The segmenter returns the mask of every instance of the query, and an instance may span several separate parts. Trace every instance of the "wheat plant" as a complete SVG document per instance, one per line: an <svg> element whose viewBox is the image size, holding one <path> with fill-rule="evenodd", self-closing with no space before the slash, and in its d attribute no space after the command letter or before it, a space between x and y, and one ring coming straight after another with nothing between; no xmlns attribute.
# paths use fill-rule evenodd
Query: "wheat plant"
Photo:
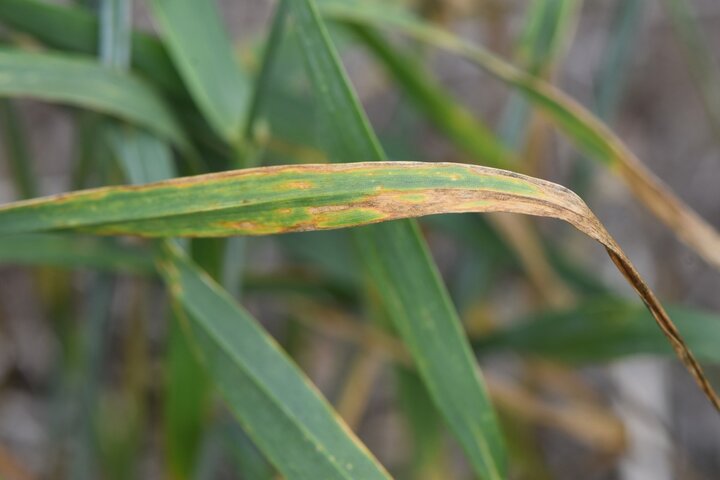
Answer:
<svg viewBox="0 0 720 480"><path fill-rule="evenodd" d="M510 59L452 31L452 8L481 8L439 1L293 0L272 1L273 16L261 34L232 41L216 3L187 0L103 0L62 5L41 0L0 0L0 85L3 143L15 199L0 205L0 262L29 271L60 347L49 387L57 422L39 468L27 465L0 442L0 475L4 478L269 478L308 479L439 478L552 478L528 430L538 425L559 430L594 450L623 452L623 425L603 401L573 394L585 381L564 365L613 360L632 354L676 355L707 399L702 408L720 410L720 401L700 363L720 362L718 315L676 305L665 308L608 230L582 199L595 172L607 172L704 263L720 268L720 233L660 180L607 124L619 101L635 32L644 7L641 1L617 1L604 63L599 70L596 103L587 107L556 86L554 74L571 44L583 6L579 0L537 0L522 4L522 24ZM76 132L75 158L62 188L50 192L38 182L18 106L28 100L62 106ZM432 74L428 58L437 51L478 68L507 91L498 121L486 120ZM667 0L666 6L711 125L717 125L717 67L686 0ZM382 126L371 123L340 54L362 52L361 64L401 98ZM555 132L577 150L571 189L543 179L537 164L543 141ZM502 321L490 307L494 283L511 273L530 296L525 321ZM584 259L565 249L569 238L588 253L599 243L636 297L622 296L582 265ZM555 405L522 380L522 375L564 385L567 404ZM417 144L419 121L449 145L450 156L434 157ZM377 409L380 395L399 424L362 421ZM587 238L535 221L532 217L563 219ZM488 1L480 15L495 25L505 8ZM438 237L450 242L457 265L434 252ZM483 368L488 358L522 372L517 376ZM132 24L144 10L155 29L149 33ZM77 297L67 287L80 277L87 282ZM397 444L377 440L380 431L401 439Z"/></svg>

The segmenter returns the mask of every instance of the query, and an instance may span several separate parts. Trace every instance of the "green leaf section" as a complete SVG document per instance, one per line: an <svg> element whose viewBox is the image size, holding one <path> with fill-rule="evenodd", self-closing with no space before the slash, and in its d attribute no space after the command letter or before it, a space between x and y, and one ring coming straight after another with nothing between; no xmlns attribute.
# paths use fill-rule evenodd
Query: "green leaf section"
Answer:
<svg viewBox="0 0 720 480"><path fill-rule="evenodd" d="M720 268L720 235L716 230L676 196L657 178L644 165L606 125L577 102L548 83L507 63L481 47L472 44L451 33L415 19L411 16L384 15L375 8L366 8L365 3L337 4L331 1L323 10L329 17L346 23L368 25L387 29L407 35L420 41L458 55L477 65L523 94L536 107L543 111L581 150L597 159L622 177L634 194L655 216L666 224L682 240L713 266Z"/></svg>
<svg viewBox="0 0 720 480"><path fill-rule="evenodd" d="M168 179L176 176L176 172L172 157L172 151L168 145L150 134L146 132L138 130L127 125L111 125L103 132L106 141L111 148L119 162L130 184L139 184Z"/></svg>
<svg viewBox="0 0 720 480"><path fill-rule="evenodd" d="M528 9L525 25L516 48L516 56L519 66L532 75L542 77L547 76L558 59L566 43L572 40L579 10L582 2L578 0L534 0ZM514 91L507 104L499 131L504 143L515 150L522 144L522 140L526 133L527 125L531 117L531 104L521 95Z"/></svg>
<svg viewBox="0 0 720 480"><path fill-rule="evenodd" d="M652 354L672 355L672 349L663 335L650 321L650 314L643 306L610 296L603 296L584 301L578 306L567 310L543 312L518 321L516 325L493 333L473 343L480 353L488 353L499 350L509 350L520 353L535 355L571 363L583 363L614 360L626 356L645 353ZM671 307L667 309L693 352L700 360L716 363L720 362L720 350L716 347L720 341L720 320L717 315L681 307Z"/></svg>
<svg viewBox="0 0 720 480"><path fill-rule="evenodd" d="M186 145L183 135L170 110L160 97L147 85L139 79L127 74L109 69L87 58L62 54L28 53L7 49L0 49L0 69L3 73L0 83L0 97L26 97L77 106L105 113L144 127L182 147Z"/></svg>
<svg viewBox="0 0 720 480"><path fill-rule="evenodd" d="M505 452L497 421L483 382L456 312L416 225L408 220L371 227L357 234L356 238L372 280L377 286L379 297L419 367L420 374L431 396L463 448L476 473L485 478L503 478L505 470ZM343 162L354 161L385 160L385 156L353 91L336 51L312 0L289 0L289 4L294 18L298 39L305 56L318 101L322 105L328 130L330 159Z"/></svg>
<svg viewBox="0 0 720 480"><path fill-rule="evenodd" d="M697 20L698 14L690 0L663 0L663 4L671 20L672 25L683 49L689 69L691 75L701 96L702 106L705 110L708 122L712 128L716 137L720 139L720 88L718 84L720 80L720 66L715 55L715 49L711 48L712 43L703 30L703 25Z"/></svg>
<svg viewBox="0 0 720 480"><path fill-rule="evenodd" d="M286 477L294 479L342 478L387 479L388 475L337 417L324 399L269 335L263 330L249 314L236 305L232 298L204 273L192 264L178 248L166 243L163 248L159 269L174 299L183 310L178 312L195 342L210 374L226 399L229 406L253 440Z"/></svg>
<svg viewBox="0 0 720 480"><path fill-rule="evenodd" d="M353 25L352 30L372 53L381 61L383 65L420 109L425 113L435 126L466 152L470 155L469 161L499 168L506 168L513 163L512 155L483 123L475 119L471 112L462 106L459 102L432 80L427 71L411 58L398 52L384 39L371 29L360 25Z"/></svg>
<svg viewBox="0 0 720 480"><path fill-rule="evenodd" d="M32 170L32 164L27 145L25 131L22 125L21 119L17 112L13 103L6 99L0 100L0 133L5 147L6 155L9 161L16 190L21 198L31 198L37 195L37 187Z"/></svg>
<svg viewBox="0 0 720 480"><path fill-rule="evenodd" d="M208 120L222 137L232 143L237 143L243 133L250 91L248 79L244 77L237 66L230 43L214 5L207 4L200 8L195 0L152 0L152 5L155 19L159 22L164 40L174 61L194 98Z"/></svg>

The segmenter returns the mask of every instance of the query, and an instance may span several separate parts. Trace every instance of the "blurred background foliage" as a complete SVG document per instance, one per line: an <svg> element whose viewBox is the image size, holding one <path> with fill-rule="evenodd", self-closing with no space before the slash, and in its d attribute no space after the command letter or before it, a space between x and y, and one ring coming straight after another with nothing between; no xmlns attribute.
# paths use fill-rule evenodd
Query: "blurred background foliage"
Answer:
<svg viewBox="0 0 720 480"><path fill-rule="evenodd" d="M586 156L526 97L449 51L343 16L346 6L400 21L410 12L427 24L452 32L567 93L602 119L659 178L712 225L720 225L718 149L720 136L719 6L711 0L585 0L427 0L381 2L317 1L333 40L388 159L394 160L453 161L500 167L555 181L579 193L608 227L659 294L692 349L717 384L720 358L720 274L645 209L607 164ZM324 73L307 67L308 48L323 51L299 15L305 2L239 1L82 1L0 0L0 199L4 202L79 189L264 165L383 159L369 137L349 141L342 136L362 129L362 115L354 115L344 95L316 88ZM709 479L720 476L720 421L678 363L651 317L605 259L602 249L558 222L495 214L482 216L465 214L427 217L418 221L484 373L503 434L510 478ZM176 296L174 310L154 265L158 254L148 241L52 233L0 239L0 478L76 478L271 479L279 474L232 416L246 418L232 398L233 379L211 375L195 354L204 330L183 330L180 317L199 308L199 299ZM395 478L473 478L481 470L437 410L438 394L412 366L423 345L407 345L393 335L387 312L379 306L384 289L364 276L362 251L391 237L343 230L250 238L194 239L185 245L194 262L253 314L309 377L357 436ZM2 80L11 73L22 79L15 90ZM187 280L190 293L206 288ZM233 363L222 357L211 368ZM191 280L194 267L181 267Z"/></svg>

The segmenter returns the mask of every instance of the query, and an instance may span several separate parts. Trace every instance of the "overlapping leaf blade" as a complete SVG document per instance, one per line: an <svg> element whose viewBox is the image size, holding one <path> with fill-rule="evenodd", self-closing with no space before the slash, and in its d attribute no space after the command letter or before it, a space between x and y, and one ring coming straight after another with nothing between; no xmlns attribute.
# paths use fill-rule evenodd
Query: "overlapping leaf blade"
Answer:
<svg viewBox="0 0 720 480"><path fill-rule="evenodd" d="M175 299L184 309L178 315L187 315L185 326L196 343L213 378L227 400L229 406L253 440L286 477L295 479L340 478L385 479L389 477L363 446L335 415L329 405L269 335L216 284L205 274L191 263L177 247L166 243L160 263L160 270Z"/></svg>
<svg viewBox="0 0 720 480"><path fill-rule="evenodd" d="M681 200L634 155L624 143L599 120L577 102L549 84L512 66L484 49L463 40L451 33L422 22L409 15L390 15L382 13L375 2L345 2L331 1L323 3L323 13L329 17L347 23L365 25L388 29L408 35L422 42L456 54L479 66L525 95L527 99L544 112L583 151L607 165L612 171L620 175L634 194L651 212L668 226L683 241L714 267L720 268L720 234L709 224Z"/></svg>
<svg viewBox="0 0 720 480"><path fill-rule="evenodd" d="M357 233L356 240L377 295L418 366L420 375L432 398L464 450L476 473L485 478L497 479L505 476L506 465L504 446L495 415L480 373L461 327L457 314L416 224L404 221L369 228ZM289 5L297 30L297 35L327 128L329 158L342 162L376 160L385 160L384 154L346 75L334 46L312 0L289 0Z"/></svg>

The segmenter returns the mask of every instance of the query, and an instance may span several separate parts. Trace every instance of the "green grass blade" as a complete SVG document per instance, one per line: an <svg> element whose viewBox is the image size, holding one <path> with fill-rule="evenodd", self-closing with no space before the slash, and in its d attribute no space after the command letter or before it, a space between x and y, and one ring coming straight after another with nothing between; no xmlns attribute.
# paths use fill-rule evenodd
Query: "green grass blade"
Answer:
<svg viewBox="0 0 720 480"><path fill-rule="evenodd" d="M49 3L43 0L3 0L0 4L0 23L32 36L50 47L69 51L94 55L98 52L99 38L99 23L95 16L82 8ZM133 31L131 39L131 61L133 68L167 92L177 95L188 96L181 79L163 46L154 36Z"/></svg>
<svg viewBox="0 0 720 480"><path fill-rule="evenodd" d="M251 139L253 132L252 130L257 122L263 103L267 96L270 86L273 68L279 47L285 34L285 29L287 22L287 3L283 1L278 4L274 16L269 35L263 52L260 70L255 81L255 86L248 110L248 116L245 134L245 139Z"/></svg>
<svg viewBox="0 0 720 480"><path fill-rule="evenodd" d="M100 5L100 58L102 63L110 67L122 70L127 70L130 62L131 30L130 20L131 14L131 3L126 0L101 0Z"/></svg>
<svg viewBox="0 0 720 480"><path fill-rule="evenodd" d="M159 267L174 299L187 315L183 320L196 343L212 377L227 401L228 405L254 441L284 476L293 479L372 478L385 479L389 476L354 436L333 413L332 409L274 341L265 333L251 316L236 305L229 295L196 267L176 248L166 244Z"/></svg>
<svg viewBox="0 0 720 480"><path fill-rule="evenodd" d="M505 474L505 453L498 425L480 373L461 327L459 319L416 224L405 220L363 230L356 238L369 273L376 284L386 287L378 290L380 300L419 367L420 374L431 396L463 448L476 473L488 479L502 478ZM312 0L289 0L297 34L320 105L331 142L328 152L335 161L350 161L385 160L385 156L344 71L341 62ZM411 277L403 277L399 272L412 273Z"/></svg>
<svg viewBox="0 0 720 480"><path fill-rule="evenodd" d="M609 123L612 119L622 94L633 55L633 50L646 3L642 0L622 0L617 2L613 14L612 23L598 72L595 77L595 89L593 109L600 119ZM589 183L592 174L591 165L587 159L579 157L574 165L572 185L575 190L582 194Z"/></svg>
<svg viewBox="0 0 720 480"><path fill-rule="evenodd" d="M682 240L711 265L720 268L720 234L680 199L650 171L608 127L577 102L549 84L505 62L484 49L463 40L451 33L418 20L411 16L384 15L375 8L365 8L365 4L331 2L324 9L324 14L333 19L347 23L380 27L402 33L423 42L456 54L479 66L520 92L536 107L543 111L581 150L603 163L622 178L634 194L656 217L662 221Z"/></svg>
<svg viewBox="0 0 720 480"><path fill-rule="evenodd" d="M397 162L370 162L345 164L312 164L263 167L174 179L145 185L106 187L10 203L0 206L0 235L74 229L103 234L123 234L162 237L195 236L265 235L288 232L345 228L439 213L505 211L557 217L574 221L572 214L584 216L588 208L572 192L554 183L494 168L452 163Z"/></svg>
<svg viewBox="0 0 720 480"><path fill-rule="evenodd" d="M578 0L535 0L528 9L526 23L517 46L517 61L524 70L533 75L541 77L545 77L550 74L553 66L564 49L564 47L573 37L579 11L582 2ZM517 148L522 144L521 140L525 135L526 128L531 112L530 105L525 98L514 92L509 101L503 116L502 122L499 130L504 144L511 148Z"/></svg>
<svg viewBox="0 0 720 480"><path fill-rule="evenodd" d="M581 363L611 361L628 355L645 354L672 355L672 349L659 331L648 320L649 313L642 305L630 303L616 297L605 296L586 300L569 310L549 311L530 316L511 327L492 333L475 343L480 352L491 352L499 350L511 350L519 353L535 355L570 363ZM720 341L720 319L717 314L702 312L686 308L669 306L667 311L674 318L687 343L700 361L720 363L720 350L716 347Z"/></svg>
<svg viewBox="0 0 720 480"><path fill-rule="evenodd" d="M153 0L151 3L155 17L160 25L163 37L173 59L199 107L220 135L232 144L238 143L244 131L250 91L249 81L239 70L234 57L231 44L222 25L213 1L200 4L192 0Z"/></svg>
<svg viewBox="0 0 720 480"><path fill-rule="evenodd" d="M168 179L177 176L172 157L172 152L169 146L152 135L148 133L126 125L110 125L104 132L105 140L110 146L124 171L126 177L131 184L138 184Z"/></svg>
<svg viewBox="0 0 720 480"><path fill-rule="evenodd" d="M594 109L599 117L604 120L610 120L621 98L621 93L629 68L629 64L632 59L632 48L635 43L645 5L644 0L625 0L619 2L615 10L609 39L605 49L601 66L596 78L597 84Z"/></svg>
<svg viewBox="0 0 720 480"><path fill-rule="evenodd" d="M211 392L208 377L195 352L186 331L182 329L180 315L174 314L170 320L168 344L165 361L165 393L163 414L164 418L164 439L169 472L174 479L191 479L197 461L200 442L203 435L204 425L210 418Z"/></svg>
<svg viewBox="0 0 720 480"><path fill-rule="evenodd" d="M715 52L710 41L703 32L703 28L697 20L697 13L693 7L691 0L664 0L663 4L671 20L672 25L684 51L690 73L699 91L707 118L716 136L720 139L720 65L714 56Z"/></svg>
<svg viewBox="0 0 720 480"><path fill-rule="evenodd" d="M37 188L34 177L32 173L32 165L27 146L25 142L26 137L24 133L19 115L11 101L4 99L0 101L0 122L2 125L2 136L11 168L16 189L21 198L31 198L37 195Z"/></svg>
<svg viewBox="0 0 720 480"><path fill-rule="evenodd" d="M161 98L148 86L139 79L124 73L110 70L86 58L57 54L26 53L12 50L2 49L0 53L0 69L4 72L0 84L0 97L27 97L81 107L111 115L149 129L179 146L185 146L185 141L182 133L172 114Z"/></svg>
<svg viewBox="0 0 720 480"><path fill-rule="evenodd" d="M543 76L560 54L568 40L572 38L572 31L577 20L576 16L582 4L582 0L535 0L528 10L526 26L521 36L518 47L518 62L530 73L537 76Z"/></svg>
<svg viewBox="0 0 720 480"><path fill-rule="evenodd" d="M470 162L501 168L508 168L513 162L512 156L497 139L492 131L479 121L455 99L432 80L428 73L411 59L399 53L384 39L375 32L363 26L353 25L352 30L382 64L420 109L424 112L437 128L447 135L451 140L471 156Z"/></svg>
<svg viewBox="0 0 720 480"><path fill-rule="evenodd" d="M89 268L98 270L145 275L151 275L154 271L152 254L137 247L124 246L108 239L102 239L63 234L33 234L31 235L14 235L0 238L0 264L24 266L29 265L47 265L70 268Z"/></svg>

